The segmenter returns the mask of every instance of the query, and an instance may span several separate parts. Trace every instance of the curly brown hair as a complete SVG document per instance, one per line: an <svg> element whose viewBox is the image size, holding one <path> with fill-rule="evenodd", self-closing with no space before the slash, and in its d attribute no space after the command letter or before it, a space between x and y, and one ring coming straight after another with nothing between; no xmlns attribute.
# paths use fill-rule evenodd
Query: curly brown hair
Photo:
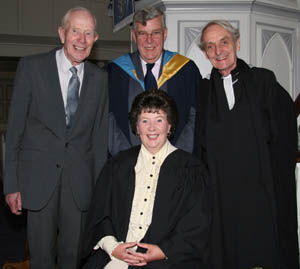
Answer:
<svg viewBox="0 0 300 269"><path fill-rule="evenodd" d="M131 109L129 113L129 119L131 128L133 133L137 136L137 124L139 116L143 112L150 112L154 113L160 110L164 111L166 114L168 123L171 125L169 137L170 138L172 137L175 131L178 120L178 116L176 104L175 102L165 91L156 89L152 89L143 92L135 97Z"/></svg>

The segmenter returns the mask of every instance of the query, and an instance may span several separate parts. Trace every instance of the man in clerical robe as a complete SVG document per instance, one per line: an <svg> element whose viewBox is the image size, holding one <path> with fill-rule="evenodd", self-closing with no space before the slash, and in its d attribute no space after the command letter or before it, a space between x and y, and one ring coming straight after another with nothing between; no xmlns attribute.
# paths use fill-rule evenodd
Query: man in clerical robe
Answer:
<svg viewBox="0 0 300 269"><path fill-rule="evenodd" d="M297 235L297 222L295 176L295 169L297 154L297 139L296 116L293 100L277 81L273 73L269 70L262 68L251 67L237 57L237 52L240 48L239 30L226 21L211 21L203 28L200 47L213 66L210 78L208 91L198 91L195 142L195 153L207 163L211 177L210 187L213 201L212 226L210 245L210 269L251 269L255 268L266 269L299 269L299 257Z"/></svg>

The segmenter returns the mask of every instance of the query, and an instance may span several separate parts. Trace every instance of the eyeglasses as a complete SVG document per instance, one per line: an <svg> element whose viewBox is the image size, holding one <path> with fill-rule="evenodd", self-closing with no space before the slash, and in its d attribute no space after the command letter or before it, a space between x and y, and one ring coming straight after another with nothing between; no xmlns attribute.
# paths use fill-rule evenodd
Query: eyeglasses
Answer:
<svg viewBox="0 0 300 269"><path fill-rule="evenodd" d="M152 39L160 39L162 36L164 31L162 30L156 30L150 33L144 32L146 31L141 31L137 32L137 36L142 39L147 39L150 35Z"/></svg>

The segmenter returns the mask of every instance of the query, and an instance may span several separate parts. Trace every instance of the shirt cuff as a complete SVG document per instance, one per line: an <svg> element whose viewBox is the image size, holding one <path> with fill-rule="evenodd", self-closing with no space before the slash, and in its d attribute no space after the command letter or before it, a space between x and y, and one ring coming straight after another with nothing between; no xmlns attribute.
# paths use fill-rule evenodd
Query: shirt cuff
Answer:
<svg viewBox="0 0 300 269"><path fill-rule="evenodd" d="M113 256L112 255L113 250L119 245L124 242L118 242L114 236L105 236L96 244L110 256L111 260L118 259Z"/></svg>

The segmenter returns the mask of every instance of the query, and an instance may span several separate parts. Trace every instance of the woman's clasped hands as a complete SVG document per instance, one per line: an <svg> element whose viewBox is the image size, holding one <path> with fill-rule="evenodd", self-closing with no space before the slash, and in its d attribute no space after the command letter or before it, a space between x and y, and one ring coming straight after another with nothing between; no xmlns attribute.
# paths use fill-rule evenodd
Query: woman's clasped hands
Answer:
<svg viewBox="0 0 300 269"><path fill-rule="evenodd" d="M129 242L127 243L122 243L120 244L113 250L112 255L116 258L125 262L129 265L132 266L145 266L149 262L157 260L162 260L166 258L166 257L162 250L157 245L145 243L135 242ZM136 246L142 248L146 249L145 253L136 252L136 251L132 249Z"/></svg>

